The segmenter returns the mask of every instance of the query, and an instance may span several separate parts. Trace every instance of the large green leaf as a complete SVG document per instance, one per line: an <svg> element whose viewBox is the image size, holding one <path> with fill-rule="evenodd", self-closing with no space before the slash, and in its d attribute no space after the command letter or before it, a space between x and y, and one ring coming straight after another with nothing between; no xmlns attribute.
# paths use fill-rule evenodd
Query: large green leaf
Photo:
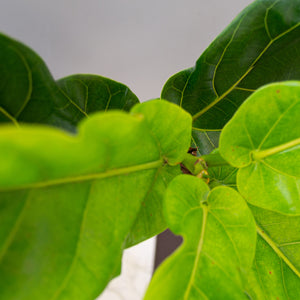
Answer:
<svg viewBox="0 0 300 300"><path fill-rule="evenodd" d="M164 196L166 189L168 185L175 176L182 174L180 166L174 167L170 167L169 165L165 165L158 169L155 175L155 178L152 182L152 187L149 189L147 194L141 204L139 212L133 225L128 235L126 242L126 247L132 246L164 231L167 227L165 219L163 215L162 204L162 200Z"/></svg>
<svg viewBox="0 0 300 300"><path fill-rule="evenodd" d="M254 220L250 211L242 197L234 190L227 187L218 187L210 191L208 186L199 178L188 175L180 175L171 182L167 190L165 201L165 212L168 225L174 233L182 235L184 239L183 245L158 268L149 286L145 299L164 299L248 299L243 291L244 282L246 273L251 267L255 252L256 234Z"/></svg>
<svg viewBox="0 0 300 300"><path fill-rule="evenodd" d="M114 108L129 110L134 104L138 103L138 99L127 87L122 84L100 76L90 75L76 75L65 78L55 82L47 67L40 57L30 49L19 42L12 39L4 35L0 34L0 76L1 80L0 85L0 122L12 122L16 124L26 122L47 124L74 131L78 122L92 112Z"/></svg>
<svg viewBox="0 0 300 300"><path fill-rule="evenodd" d="M119 272L122 251L129 232L140 210L141 204L150 192L157 179L157 171L170 162L169 168L184 156L189 146L191 123L191 117L176 106L162 101L152 101L144 104L130 115L123 112L111 112L95 115L81 123L76 136L72 136L52 128L25 125L19 128L6 125L1 127L0 136L0 299L94 299L103 289L110 279ZM167 109L171 121L174 117L181 126L170 131L168 122L160 112ZM155 136L156 127L160 127L160 134ZM178 139L178 135L183 135L183 141Z"/></svg>
<svg viewBox="0 0 300 300"><path fill-rule="evenodd" d="M300 124L299 120L300 110L300 82L288 82L272 84L259 90L247 99L229 123L224 127L220 140L220 152L227 161L234 166L240 168L237 175L237 183L239 191L249 202L257 206L285 213L300 213Z"/></svg>
<svg viewBox="0 0 300 300"><path fill-rule="evenodd" d="M252 272L249 277L248 286L246 290L253 300L274 299L286 300L291 299L298 299L300 292L300 242L300 215L294 216L290 216L263 209L251 205L251 209L256 219L258 236L255 259L253 265Z"/></svg>
<svg viewBox="0 0 300 300"><path fill-rule="evenodd" d="M257 0L238 15L233 21L216 39L200 57L194 67L180 72L169 79L164 87L161 97L181 106L193 115L193 137L200 149L204 147L208 150L207 146L211 138L207 139L207 134L212 136L217 140L219 131L229 120L240 105L250 94L263 85L277 81L300 79L300 51L300 0ZM205 130L210 130L206 135ZM213 144L217 145L215 140Z"/></svg>
<svg viewBox="0 0 300 300"><path fill-rule="evenodd" d="M147 239L163 231L167 226L162 213L162 201L166 188L171 180L176 176L181 174L179 163L183 160L187 151L191 135L191 117L187 113L185 118L182 117L182 110L178 111L178 107L174 105L170 106L164 101L157 100L156 101L146 102L136 106L132 109L132 113L143 114L147 120L149 125L149 129L157 141L163 141L160 145L163 153L168 153L168 156L162 156L167 164L161 166L157 171L151 187L141 205L140 210L132 229L128 237L126 245L128 247ZM164 132L161 127L162 119L164 126ZM159 109L154 109L159 101ZM174 132L174 124L176 124L176 129ZM169 135L165 134L169 131ZM179 147L181 155L179 155Z"/></svg>
<svg viewBox="0 0 300 300"><path fill-rule="evenodd" d="M99 111L106 111L112 109L121 109L126 111L138 103L138 99L125 85L97 75L73 75L59 80L55 82L41 58L30 49L22 44L3 35L0 35L0 44L1 48L0 57L1 64L0 75L4 80L3 85L0 84L0 122L12 121L17 125L25 122L50 124L74 132L79 121L91 113ZM156 179L151 190L147 195L147 201L143 202L140 215L128 238L127 246L131 246L164 230L166 226L161 211L161 204L165 187L174 176L180 173L180 167L169 169L165 166L157 170ZM171 118L168 126L172 127L175 120ZM182 124L184 133L189 129ZM169 115L168 111L164 111L164 115ZM120 147L118 151L124 151Z"/></svg>

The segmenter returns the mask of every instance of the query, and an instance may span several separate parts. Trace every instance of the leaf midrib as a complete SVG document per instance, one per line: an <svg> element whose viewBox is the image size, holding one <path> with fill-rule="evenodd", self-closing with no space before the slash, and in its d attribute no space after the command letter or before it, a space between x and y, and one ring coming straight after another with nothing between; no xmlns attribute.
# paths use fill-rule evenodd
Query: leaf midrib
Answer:
<svg viewBox="0 0 300 300"><path fill-rule="evenodd" d="M38 182L26 184L22 185L4 188L0 186L0 192L12 191L30 189L35 189L48 187L53 186L66 184L80 182L89 181L93 180L106 178L121 175L123 175L135 172L151 169L155 169L161 167L164 163L162 159L142 164L126 167L108 170L104 172L98 173L88 174L70 177L61 178Z"/></svg>
<svg viewBox="0 0 300 300"><path fill-rule="evenodd" d="M286 150L288 150L297 146L300 145L300 138L298 138L283 144L267 149L255 152L254 150L253 154L253 158L256 160L260 160L262 159L278 153L283 152Z"/></svg>
<svg viewBox="0 0 300 300"><path fill-rule="evenodd" d="M281 251L273 240L257 225L256 226L257 232L267 243L274 251L282 261L284 261L291 270L295 273L298 278L300 278L300 273L297 269L283 252Z"/></svg>
<svg viewBox="0 0 300 300"><path fill-rule="evenodd" d="M188 283L187 289L184 295L184 300L188 300L189 299L189 295L191 291L192 286L193 286L200 258L204 242L204 238L207 220L208 212L208 207L207 207L204 205L202 205L203 214L202 221L202 225L199 242L198 243L195 261L191 275L190 279Z"/></svg>

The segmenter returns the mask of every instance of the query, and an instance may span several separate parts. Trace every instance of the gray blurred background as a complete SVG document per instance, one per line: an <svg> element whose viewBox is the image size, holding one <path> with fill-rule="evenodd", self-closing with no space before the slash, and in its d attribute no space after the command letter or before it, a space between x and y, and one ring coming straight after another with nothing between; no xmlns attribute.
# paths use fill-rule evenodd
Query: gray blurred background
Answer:
<svg viewBox="0 0 300 300"><path fill-rule="evenodd" d="M135 0L48 0L0 0L0 31L22 41L34 49L45 61L56 79L75 73L92 73L105 76L127 84L137 95L143 101L158 97L165 81L173 74L185 68L192 66L201 53L241 10L251 2L250 0L153 0L149 1Z"/></svg>
<svg viewBox="0 0 300 300"><path fill-rule="evenodd" d="M248 0L153 0L149 1L135 0L128 1L118 0L0 0L0 31L23 42L32 48L43 58L53 75L56 79L69 75L79 73L89 73L102 75L121 82L127 84L136 95L143 101L160 96L161 89L168 78L175 73L183 69L193 66L198 57L213 40L231 21L238 13L252 1ZM154 247L154 238L125 252L122 269L122 276L113 280L106 291L99 299L104 300L117 300L121 299L140 300L151 277L153 265Z"/></svg>

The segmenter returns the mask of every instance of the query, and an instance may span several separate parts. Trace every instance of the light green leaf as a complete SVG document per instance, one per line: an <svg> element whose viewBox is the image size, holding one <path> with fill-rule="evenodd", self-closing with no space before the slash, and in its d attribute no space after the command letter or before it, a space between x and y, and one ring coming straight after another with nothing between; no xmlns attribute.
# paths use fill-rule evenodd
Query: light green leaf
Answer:
<svg viewBox="0 0 300 300"><path fill-rule="evenodd" d="M182 235L184 239L183 245L158 268L149 286L145 299L161 299L165 300L172 299L248 299L243 291L244 276L251 267L255 251L256 236L254 220L250 211L242 197L234 190L227 187L218 187L210 191L208 186L199 178L188 175L182 175L175 178L168 187L165 199L165 213L167 222L171 230L176 234Z"/></svg>
<svg viewBox="0 0 300 300"><path fill-rule="evenodd" d="M134 107L131 111L137 114L144 114L145 117L153 135L158 141L163 141L161 144L162 153L168 153L168 157L164 158L167 163L171 165L178 165L185 158L187 147L190 141L191 126L185 126L191 122L191 118L189 114L180 109L175 105L170 105L165 101L158 100L142 103ZM161 124L163 121L164 127L162 131ZM156 108L158 105L159 102L159 110ZM169 133L165 135L164 131Z"/></svg>
<svg viewBox="0 0 300 300"><path fill-rule="evenodd" d="M263 209L251 205L251 209L256 219L258 236L255 259L246 290L253 300L274 299L286 300L291 299L298 299L300 292L300 229L300 215L290 216Z"/></svg>
<svg viewBox="0 0 300 300"><path fill-rule="evenodd" d="M240 168L237 175L237 183L239 191L251 204L284 213L300 213L300 125L299 121L300 109L300 82L288 82L268 85L252 95L241 107L229 123L225 126L220 139L220 153L231 165Z"/></svg>
<svg viewBox="0 0 300 300"><path fill-rule="evenodd" d="M182 174L180 166L172 166L166 165L157 169L154 180L152 182L152 186L148 190L147 194L144 198L141 204L138 214L134 223L127 237L126 243L126 247L130 247L162 232L167 228L167 224L163 215L162 202L166 189L168 185L175 176Z"/></svg>
<svg viewBox="0 0 300 300"><path fill-rule="evenodd" d="M11 122L17 125L19 123L39 123L51 125L71 131L75 131L78 122L92 112L114 108L129 110L134 104L138 103L138 99L127 87L122 84L100 76L90 75L74 75L55 82L47 67L40 57L30 49L24 45L0 33L0 64L1 62L0 75L1 80L0 87L0 122Z"/></svg>
<svg viewBox="0 0 300 300"><path fill-rule="evenodd" d="M220 34L200 57L194 67L180 72L171 77L164 86L161 97L179 105L193 115L193 137L200 148L207 144L207 136L203 135L204 130L216 130L216 134L227 123L244 100L260 87L268 83L286 80L300 80L300 50L300 1L274 0L257 0L241 12L225 30Z"/></svg>
<svg viewBox="0 0 300 300"><path fill-rule="evenodd" d="M7 125L1 127L0 136L0 299L52 299L95 299L104 288L110 279L119 272L122 252L126 239L139 213L142 201L146 198L155 182L158 170L164 166L169 159L168 148L171 139L184 131L175 128L170 132L159 112L168 108L170 120L174 113L179 123L191 131L191 119L189 115L175 106L161 101L155 101L143 104L144 112L135 112L130 115L123 112L111 112L95 115L81 123L76 136L72 136L52 128L32 126L17 128ZM187 151L189 143L183 144L174 139L169 161L180 159ZM154 136L150 120L155 114L158 120L151 120L157 127L160 122L160 137ZM183 139L189 141L189 135Z"/></svg>
<svg viewBox="0 0 300 300"><path fill-rule="evenodd" d="M191 123L191 116L186 113L182 114L183 110L178 110L178 106L172 105L164 101L157 100L139 104L132 109L132 113L144 115L149 125L149 129L157 141L164 141L160 145L163 157L164 161L168 163L158 168L152 185L140 208L140 210L132 229L128 237L126 245L128 247L138 243L162 232L167 226L162 213L162 201L167 186L172 179L181 173L179 164L184 158L190 142L191 132L191 126L186 126ZM159 110L154 108L159 101ZM164 130L161 129L163 119ZM163 153L168 153L167 158ZM176 124L176 130L174 130L174 124ZM170 167L170 165L177 167Z"/></svg>

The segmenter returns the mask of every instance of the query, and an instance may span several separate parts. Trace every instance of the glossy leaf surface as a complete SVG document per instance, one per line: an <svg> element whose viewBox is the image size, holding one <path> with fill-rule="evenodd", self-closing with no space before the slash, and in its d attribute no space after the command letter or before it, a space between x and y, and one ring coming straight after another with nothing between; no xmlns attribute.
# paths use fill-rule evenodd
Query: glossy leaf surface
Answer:
<svg viewBox="0 0 300 300"><path fill-rule="evenodd" d="M142 203L150 191L156 179L157 171L165 165L169 157L171 161L181 158L187 152L189 141L185 145L176 139L178 134L185 134L181 129L170 131L164 127L165 118L161 118L159 112L168 107L170 119L174 117L188 130L186 140L190 140L191 117L176 106L160 101L144 103L139 113L128 114L120 112L99 113L80 124L77 136L72 136L52 128L32 126L17 128L10 126L2 126L0 133L0 271L0 299L95 299L111 278L119 272L122 252L128 234L137 217ZM155 138L151 125L160 123L160 136ZM174 146L169 156L168 145L174 138ZM152 120L152 116L157 116L157 120Z"/></svg>
<svg viewBox="0 0 300 300"><path fill-rule="evenodd" d="M246 289L252 300L271 299L298 299L300 292L300 226L300 215L294 216L290 216L252 206L251 205L251 209L256 219L257 225L258 237L255 258L247 289Z"/></svg>
<svg viewBox="0 0 300 300"><path fill-rule="evenodd" d="M300 50L300 1L276 0L257 0L241 12L233 21L215 40L200 57L196 63L195 67L180 72L170 78L165 85L161 96L162 98L178 104L193 115L193 137L197 142L198 147L202 148L210 144L204 132L208 130L214 130L209 132L216 139L220 129L227 123L244 100L260 87L268 83L286 80L300 80ZM219 146L214 142L215 146Z"/></svg>
<svg viewBox="0 0 300 300"><path fill-rule="evenodd" d="M300 213L300 125L299 121L300 109L300 82L288 82L287 83L273 84L259 90L247 99L232 119L225 127L221 135L220 148L221 155L233 166L240 168L237 175L237 183L239 191L249 202L257 206L285 213Z"/></svg>
<svg viewBox="0 0 300 300"><path fill-rule="evenodd" d="M43 60L35 53L23 44L4 35L0 34L0 64L1 62L0 75L1 80L0 87L0 122L11 122L15 124L26 122L27 123L39 123L51 125L71 131L75 131L76 126L80 120L92 112L114 108L129 110L134 104L138 103L138 99L127 87L122 84L100 76L90 75L75 75L60 80L56 82L53 78Z"/></svg>
<svg viewBox="0 0 300 300"><path fill-rule="evenodd" d="M256 236L254 220L249 209L241 196L234 190L227 187L218 187L210 191L208 186L199 178L188 175L182 175L175 178L168 187L165 200L165 213L167 222L171 230L176 234L182 235L184 239L183 245L158 268L149 286L145 299L248 299L243 291L244 276L251 267L255 250Z"/></svg>

